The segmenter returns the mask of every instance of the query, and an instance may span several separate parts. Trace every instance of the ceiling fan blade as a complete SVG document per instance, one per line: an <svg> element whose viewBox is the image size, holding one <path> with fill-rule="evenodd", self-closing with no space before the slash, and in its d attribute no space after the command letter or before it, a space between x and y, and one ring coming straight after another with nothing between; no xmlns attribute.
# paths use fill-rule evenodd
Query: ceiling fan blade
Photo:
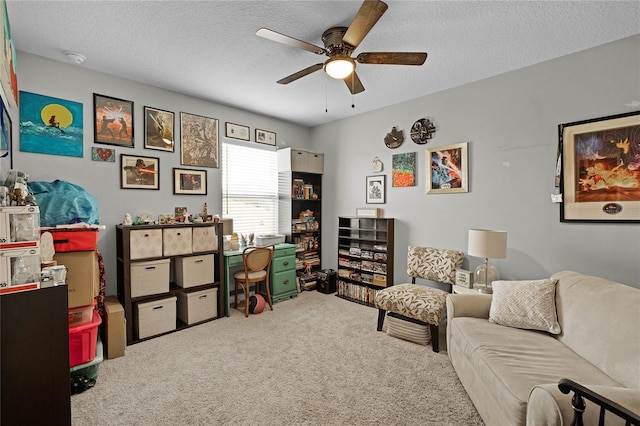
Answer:
<svg viewBox="0 0 640 426"><path fill-rule="evenodd" d="M323 68L324 64L323 63L319 63L306 68L277 81L277 83L282 84L288 84L298 79L310 74Z"/></svg>
<svg viewBox="0 0 640 426"><path fill-rule="evenodd" d="M344 80L350 92L354 95L363 92L365 89L357 74L354 69L351 75L347 76Z"/></svg>
<svg viewBox="0 0 640 426"><path fill-rule="evenodd" d="M355 48L359 45L379 19L384 14L388 7L386 3L378 0L365 0L357 13L343 37L343 42Z"/></svg>
<svg viewBox="0 0 640 426"><path fill-rule="evenodd" d="M325 54L325 49L321 47L302 41L280 33L271 30L266 28L260 28L256 33L258 36L283 44L293 47L302 49L317 54Z"/></svg>
<svg viewBox="0 0 640 426"><path fill-rule="evenodd" d="M367 64L384 64L407 65L421 65L427 60L427 53L421 52L363 52L358 55L356 59L358 63Z"/></svg>

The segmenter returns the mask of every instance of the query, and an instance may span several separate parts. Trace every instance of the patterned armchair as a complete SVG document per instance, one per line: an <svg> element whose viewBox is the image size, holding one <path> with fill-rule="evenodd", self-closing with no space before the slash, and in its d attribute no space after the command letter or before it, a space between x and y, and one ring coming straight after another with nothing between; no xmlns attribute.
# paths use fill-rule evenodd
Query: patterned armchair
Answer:
<svg viewBox="0 0 640 426"><path fill-rule="evenodd" d="M405 283L391 286L377 292L375 297L374 304L379 310L377 331L381 331L387 311L390 316L430 327L432 346L434 352L439 352L438 338L440 325L446 316L445 312L447 292L431 287L416 284L416 278L450 284L455 284L455 271L462 266L464 253L459 251L426 247L408 246L407 272L412 278L411 283Z"/></svg>

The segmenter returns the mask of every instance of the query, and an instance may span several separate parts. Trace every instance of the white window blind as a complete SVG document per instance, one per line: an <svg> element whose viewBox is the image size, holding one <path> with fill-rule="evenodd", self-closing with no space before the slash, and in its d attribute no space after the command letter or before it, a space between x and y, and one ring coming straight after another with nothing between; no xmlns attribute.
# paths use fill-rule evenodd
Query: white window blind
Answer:
<svg viewBox="0 0 640 426"><path fill-rule="evenodd" d="M246 146L230 142L223 142L222 146L223 206L223 218L233 218L233 232L244 234L254 233L256 235L265 234L269 235L277 233L278 225L278 193L277 154L275 150Z"/></svg>

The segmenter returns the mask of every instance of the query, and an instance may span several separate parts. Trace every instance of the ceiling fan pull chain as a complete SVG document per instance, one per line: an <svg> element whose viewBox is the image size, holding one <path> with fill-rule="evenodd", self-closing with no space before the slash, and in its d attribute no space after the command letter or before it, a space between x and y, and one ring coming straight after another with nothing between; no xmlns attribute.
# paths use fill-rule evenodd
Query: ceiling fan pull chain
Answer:
<svg viewBox="0 0 640 426"><path fill-rule="evenodd" d="M354 95L355 85L354 78L355 80L355 71L351 73L352 81L352 91L351 89L352 97L352 105L351 105L354 110L355 107L355 99Z"/></svg>
<svg viewBox="0 0 640 426"><path fill-rule="evenodd" d="M325 84L325 113L328 113L328 87L326 81Z"/></svg>

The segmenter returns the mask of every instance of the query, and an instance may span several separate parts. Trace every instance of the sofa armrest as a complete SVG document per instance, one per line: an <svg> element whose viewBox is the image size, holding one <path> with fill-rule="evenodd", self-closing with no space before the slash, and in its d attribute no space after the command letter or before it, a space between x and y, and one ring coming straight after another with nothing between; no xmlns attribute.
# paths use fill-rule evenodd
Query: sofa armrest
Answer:
<svg viewBox="0 0 640 426"><path fill-rule="evenodd" d="M561 392L557 383L536 385L530 393L527 405L526 422L527 426L540 426L571 425L575 414L572 405L572 395L566 395ZM635 389L619 387L596 385L589 385L588 388L599 395L612 401L634 413L640 413L640 389ZM583 416L584 424L598 424L600 409L598 404L587 401ZM625 425L624 421L618 417L608 412L605 418L607 425Z"/></svg>
<svg viewBox="0 0 640 426"><path fill-rule="evenodd" d="M488 319L492 297L490 294L450 294L447 298L447 315L448 321L456 317L471 317Z"/></svg>

